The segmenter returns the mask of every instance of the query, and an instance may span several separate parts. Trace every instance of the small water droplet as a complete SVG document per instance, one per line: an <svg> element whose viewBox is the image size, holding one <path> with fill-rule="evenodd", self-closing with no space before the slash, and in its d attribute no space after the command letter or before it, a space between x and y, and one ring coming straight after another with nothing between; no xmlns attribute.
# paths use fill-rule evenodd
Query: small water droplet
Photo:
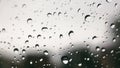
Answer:
<svg viewBox="0 0 120 68"><path fill-rule="evenodd" d="M117 32L119 29L116 29Z"/></svg>
<svg viewBox="0 0 120 68"><path fill-rule="evenodd" d="M2 28L2 31L6 31L6 29L4 28Z"/></svg>
<svg viewBox="0 0 120 68"><path fill-rule="evenodd" d="M51 37L53 36L49 36L49 39L53 38Z"/></svg>
<svg viewBox="0 0 120 68"><path fill-rule="evenodd" d="M88 44L85 46L88 48L90 48L90 45Z"/></svg>
<svg viewBox="0 0 120 68"><path fill-rule="evenodd" d="M63 56L61 59L61 60L63 63L64 64L68 64L68 57L67 56Z"/></svg>
<svg viewBox="0 0 120 68"><path fill-rule="evenodd" d="M68 34L70 37L71 35L72 34L75 32L72 30L70 30Z"/></svg>
<svg viewBox="0 0 120 68"><path fill-rule="evenodd" d="M40 38L42 36L39 34L38 33L37 38Z"/></svg>
<svg viewBox="0 0 120 68"><path fill-rule="evenodd" d="M106 2L110 3L111 2L113 1L111 0L106 0Z"/></svg>
<svg viewBox="0 0 120 68"><path fill-rule="evenodd" d="M85 21L89 21L88 18L92 16L89 15L86 15L84 19Z"/></svg>
<svg viewBox="0 0 120 68"><path fill-rule="evenodd" d="M43 45L43 47L46 47L48 45Z"/></svg>
<svg viewBox="0 0 120 68"><path fill-rule="evenodd" d="M78 66L81 67L82 65L82 63L79 63Z"/></svg>
<svg viewBox="0 0 120 68"><path fill-rule="evenodd" d="M91 60L89 59L91 58L86 58L87 61Z"/></svg>
<svg viewBox="0 0 120 68"><path fill-rule="evenodd" d="M53 12L53 15L57 14L55 13L57 12Z"/></svg>
<svg viewBox="0 0 120 68"><path fill-rule="evenodd" d="M107 57L105 56L101 57L104 59Z"/></svg>
<svg viewBox="0 0 120 68"><path fill-rule="evenodd" d="M107 50L104 48L102 48L101 51L104 52Z"/></svg>
<svg viewBox="0 0 120 68"><path fill-rule="evenodd" d="M96 48L96 51L100 51L100 47L98 45Z"/></svg>
<svg viewBox="0 0 120 68"><path fill-rule="evenodd" d="M115 42L116 42L116 38L113 38L112 41Z"/></svg>
<svg viewBox="0 0 120 68"><path fill-rule="evenodd" d="M40 58L40 62L44 61L43 60L43 58Z"/></svg>
<svg viewBox="0 0 120 68"><path fill-rule="evenodd" d="M59 16L63 13L60 12L58 12L58 16Z"/></svg>
<svg viewBox="0 0 120 68"><path fill-rule="evenodd" d="M72 47L74 47L73 43L71 46Z"/></svg>
<svg viewBox="0 0 120 68"><path fill-rule="evenodd" d="M61 34L60 33L59 38L62 38L63 36L63 34Z"/></svg>
<svg viewBox="0 0 120 68"><path fill-rule="evenodd" d="M32 22L32 18L28 18L27 21L27 23L31 23Z"/></svg>
<svg viewBox="0 0 120 68"><path fill-rule="evenodd" d="M116 4L113 6L117 7L118 3L114 3Z"/></svg>
<svg viewBox="0 0 120 68"><path fill-rule="evenodd" d="M47 13L47 17L50 17L52 14L53 13Z"/></svg>
<svg viewBox="0 0 120 68"><path fill-rule="evenodd" d="M74 59L70 59L69 62L70 62Z"/></svg>
<svg viewBox="0 0 120 68"><path fill-rule="evenodd" d="M29 41L30 40L26 40L25 43L28 43Z"/></svg>
<svg viewBox="0 0 120 68"><path fill-rule="evenodd" d="M28 35L28 38L32 38L32 35Z"/></svg>
<svg viewBox="0 0 120 68"><path fill-rule="evenodd" d="M26 50L24 49L23 48L22 53L26 53Z"/></svg>
<svg viewBox="0 0 120 68"><path fill-rule="evenodd" d="M113 22L110 26L111 28L115 28L115 24Z"/></svg>
<svg viewBox="0 0 120 68"><path fill-rule="evenodd" d="M22 56L22 60L25 60L25 56Z"/></svg>
<svg viewBox="0 0 120 68"><path fill-rule="evenodd" d="M111 50L110 53L113 53L114 51L115 50Z"/></svg>
<svg viewBox="0 0 120 68"><path fill-rule="evenodd" d="M13 66L11 66L11 68L16 68Z"/></svg>
<svg viewBox="0 0 120 68"><path fill-rule="evenodd" d="M41 31L42 30L43 31L49 29L46 27L42 27Z"/></svg>
<svg viewBox="0 0 120 68"><path fill-rule="evenodd" d="M80 12L81 9L80 8L76 11L79 12Z"/></svg>
<svg viewBox="0 0 120 68"><path fill-rule="evenodd" d="M26 4L22 4L22 8L25 8L26 6Z"/></svg>
<svg viewBox="0 0 120 68"><path fill-rule="evenodd" d="M48 51L46 50L42 53L44 53L44 55L48 55Z"/></svg>
<svg viewBox="0 0 120 68"><path fill-rule="evenodd" d="M97 6L98 9L102 4L100 2Z"/></svg>
<svg viewBox="0 0 120 68"><path fill-rule="evenodd" d="M39 44L35 44L35 47L38 48L39 48Z"/></svg>
<svg viewBox="0 0 120 68"><path fill-rule="evenodd" d="M93 36L92 39L95 40L93 39L97 38L97 36Z"/></svg>
<svg viewBox="0 0 120 68"><path fill-rule="evenodd" d="M30 60L30 64L33 64L32 60L31 62Z"/></svg>
<svg viewBox="0 0 120 68"><path fill-rule="evenodd" d="M116 36L117 37L119 37L118 33Z"/></svg>
<svg viewBox="0 0 120 68"><path fill-rule="evenodd" d="M16 56L14 56L14 60L16 60Z"/></svg>
<svg viewBox="0 0 120 68"><path fill-rule="evenodd" d="M19 49L17 48L15 48L14 51L16 53L18 53Z"/></svg>

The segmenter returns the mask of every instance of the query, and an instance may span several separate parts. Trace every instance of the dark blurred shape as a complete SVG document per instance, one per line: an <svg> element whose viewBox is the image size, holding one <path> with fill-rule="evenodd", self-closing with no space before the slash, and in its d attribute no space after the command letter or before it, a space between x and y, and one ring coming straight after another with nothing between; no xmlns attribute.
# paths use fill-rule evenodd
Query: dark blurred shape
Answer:
<svg viewBox="0 0 120 68"><path fill-rule="evenodd" d="M49 56L41 55L28 55L25 59L25 61L23 63L23 67L21 68L54 68L54 67L51 61L50 60Z"/></svg>
<svg viewBox="0 0 120 68"><path fill-rule="evenodd" d="M16 60L13 60L1 57L0 58L0 68L54 68L53 64L50 60L49 56L42 55L32 54L27 56L26 56L24 60L18 60L20 59Z"/></svg>
<svg viewBox="0 0 120 68"><path fill-rule="evenodd" d="M81 49L76 49L72 50L68 53L65 53L65 57L66 55L69 59L67 60L73 59L67 63L69 64L64 65L66 64L63 64L61 68L99 68L101 67L101 64L99 62L97 63L94 62L98 59L94 58L94 55L93 57L88 49L83 49L79 48ZM71 56L71 54L72 54L72 55ZM96 66L97 66L98 67L96 67Z"/></svg>

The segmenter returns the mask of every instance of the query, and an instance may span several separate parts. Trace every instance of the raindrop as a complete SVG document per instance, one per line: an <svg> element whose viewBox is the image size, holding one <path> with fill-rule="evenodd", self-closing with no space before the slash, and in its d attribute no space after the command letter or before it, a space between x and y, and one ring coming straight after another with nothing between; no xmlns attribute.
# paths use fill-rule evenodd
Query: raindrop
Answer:
<svg viewBox="0 0 120 68"><path fill-rule="evenodd" d="M107 57L105 56L101 57L104 59Z"/></svg>
<svg viewBox="0 0 120 68"><path fill-rule="evenodd" d="M89 59L91 58L86 58L87 61L91 60Z"/></svg>
<svg viewBox="0 0 120 68"><path fill-rule="evenodd" d="M51 37L53 36L49 36L49 39L53 38Z"/></svg>
<svg viewBox="0 0 120 68"><path fill-rule="evenodd" d="M79 12L80 12L81 9L80 8L76 11Z"/></svg>
<svg viewBox="0 0 120 68"><path fill-rule="evenodd" d="M53 12L53 15L57 14L55 13L57 12Z"/></svg>
<svg viewBox="0 0 120 68"><path fill-rule="evenodd" d="M40 58L40 62L44 61L43 60L43 58Z"/></svg>
<svg viewBox="0 0 120 68"><path fill-rule="evenodd" d="M16 60L16 56L14 56L14 60Z"/></svg>
<svg viewBox="0 0 120 68"><path fill-rule="evenodd" d="M90 45L88 44L85 46L88 48L90 48Z"/></svg>
<svg viewBox="0 0 120 68"><path fill-rule="evenodd" d="M58 16L62 14L61 12L58 12Z"/></svg>
<svg viewBox="0 0 120 68"><path fill-rule="evenodd" d="M37 38L41 37L40 33L39 35L38 33Z"/></svg>
<svg viewBox="0 0 120 68"><path fill-rule="evenodd" d="M75 32L72 30L70 30L68 34L70 37L71 35L72 34Z"/></svg>
<svg viewBox="0 0 120 68"><path fill-rule="evenodd" d="M113 1L111 0L106 0L106 2L110 3L111 2Z"/></svg>
<svg viewBox="0 0 120 68"><path fill-rule="evenodd" d="M27 23L31 23L32 22L32 18L28 18L27 21Z"/></svg>
<svg viewBox="0 0 120 68"><path fill-rule="evenodd" d="M26 4L22 4L22 8L26 7Z"/></svg>
<svg viewBox="0 0 120 68"><path fill-rule="evenodd" d="M14 67L12 64L11 68L18 68L18 67L14 65Z"/></svg>
<svg viewBox="0 0 120 68"><path fill-rule="evenodd" d="M113 38L112 41L115 42L116 42L116 38Z"/></svg>
<svg viewBox="0 0 120 68"><path fill-rule="evenodd" d="M93 36L92 39L95 40L93 39L97 38L97 36Z"/></svg>
<svg viewBox="0 0 120 68"><path fill-rule="evenodd" d="M16 68L13 66L11 66L11 68Z"/></svg>
<svg viewBox="0 0 120 68"><path fill-rule="evenodd" d="M4 28L2 28L2 31L6 31L6 29Z"/></svg>
<svg viewBox="0 0 120 68"><path fill-rule="evenodd" d="M76 51L75 53L78 54L80 52Z"/></svg>
<svg viewBox="0 0 120 68"><path fill-rule="evenodd" d="M78 66L81 67L82 65L82 63L79 63Z"/></svg>
<svg viewBox="0 0 120 68"><path fill-rule="evenodd" d="M71 59L68 61L71 62L73 60Z"/></svg>
<svg viewBox="0 0 120 68"><path fill-rule="evenodd" d="M47 13L47 17L50 17L52 14L53 13Z"/></svg>
<svg viewBox="0 0 120 68"><path fill-rule="evenodd" d="M72 47L74 47L73 43L71 46Z"/></svg>
<svg viewBox="0 0 120 68"><path fill-rule="evenodd" d="M30 64L33 64L32 60L31 62L30 60Z"/></svg>
<svg viewBox="0 0 120 68"><path fill-rule="evenodd" d="M47 27L42 27L41 31L42 29L42 31L48 29Z"/></svg>
<svg viewBox="0 0 120 68"><path fill-rule="evenodd" d="M25 56L22 56L22 60L25 60Z"/></svg>
<svg viewBox="0 0 120 68"><path fill-rule="evenodd" d="M35 47L38 48L39 46L39 44L35 44Z"/></svg>
<svg viewBox="0 0 120 68"><path fill-rule="evenodd" d="M22 53L25 53L27 51L24 49L23 48Z"/></svg>
<svg viewBox="0 0 120 68"><path fill-rule="evenodd" d="M111 28L115 28L115 24L113 22L110 26Z"/></svg>
<svg viewBox="0 0 120 68"><path fill-rule="evenodd" d="M28 35L28 38L32 38L32 35Z"/></svg>
<svg viewBox="0 0 120 68"><path fill-rule="evenodd" d="M114 51L115 50L111 50L110 53L113 53Z"/></svg>
<svg viewBox="0 0 120 68"><path fill-rule="evenodd" d="M15 48L14 51L16 53L18 53L19 49L17 48Z"/></svg>
<svg viewBox="0 0 120 68"><path fill-rule="evenodd" d="M61 34L60 33L59 38L62 38L63 36L63 34Z"/></svg>
<svg viewBox="0 0 120 68"><path fill-rule="evenodd" d="M28 48L30 48L30 46L25 47Z"/></svg>
<svg viewBox="0 0 120 68"><path fill-rule="evenodd" d="M100 51L100 47L98 45L96 48L96 51Z"/></svg>
<svg viewBox="0 0 120 68"><path fill-rule="evenodd" d="M115 3L115 7L117 7L117 5L119 4Z"/></svg>
<svg viewBox="0 0 120 68"><path fill-rule="evenodd" d="M86 15L84 19L86 21L88 21L88 18L92 16L89 15Z"/></svg>
<svg viewBox="0 0 120 68"><path fill-rule="evenodd" d="M61 59L61 60L63 63L64 64L68 64L68 57L67 56L63 56Z"/></svg>
<svg viewBox="0 0 120 68"><path fill-rule="evenodd" d="M43 45L43 47L46 47L46 45Z"/></svg>
<svg viewBox="0 0 120 68"><path fill-rule="evenodd" d="M116 29L117 32L119 29Z"/></svg>
<svg viewBox="0 0 120 68"><path fill-rule="evenodd" d="M118 33L116 36L117 37L119 37Z"/></svg>
<svg viewBox="0 0 120 68"><path fill-rule="evenodd" d="M46 50L42 53L44 53L44 55L48 55L48 51Z"/></svg>
<svg viewBox="0 0 120 68"><path fill-rule="evenodd" d="M102 48L101 51L104 52L107 50L104 48Z"/></svg>
<svg viewBox="0 0 120 68"><path fill-rule="evenodd" d="M26 40L25 43L28 43L29 41L30 40Z"/></svg>
<svg viewBox="0 0 120 68"><path fill-rule="evenodd" d="M102 4L100 2L97 6L98 9Z"/></svg>

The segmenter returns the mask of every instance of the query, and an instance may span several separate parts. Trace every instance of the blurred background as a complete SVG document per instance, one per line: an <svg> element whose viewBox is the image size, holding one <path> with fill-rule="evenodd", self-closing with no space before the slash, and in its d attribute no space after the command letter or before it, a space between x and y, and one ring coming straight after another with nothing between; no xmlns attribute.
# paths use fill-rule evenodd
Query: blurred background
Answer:
<svg viewBox="0 0 120 68"><path fill-rule="evenodd" d="M0 0L0 68L120 68L120 36L119 38L120 32L120 5L119 0Z"/></svg>

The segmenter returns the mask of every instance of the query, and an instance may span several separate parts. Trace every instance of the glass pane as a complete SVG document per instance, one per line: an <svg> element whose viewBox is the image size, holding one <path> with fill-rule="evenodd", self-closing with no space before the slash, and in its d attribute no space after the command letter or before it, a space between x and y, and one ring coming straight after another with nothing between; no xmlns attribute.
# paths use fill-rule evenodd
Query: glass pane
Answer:
<svg viewBox="0 0 120 68"><path fill-rule="evenodd" d="M120 36L120 4L120 0L0 0L0 68L120 68L120 42L119 44L120 39L119 34Z"/></svg>

